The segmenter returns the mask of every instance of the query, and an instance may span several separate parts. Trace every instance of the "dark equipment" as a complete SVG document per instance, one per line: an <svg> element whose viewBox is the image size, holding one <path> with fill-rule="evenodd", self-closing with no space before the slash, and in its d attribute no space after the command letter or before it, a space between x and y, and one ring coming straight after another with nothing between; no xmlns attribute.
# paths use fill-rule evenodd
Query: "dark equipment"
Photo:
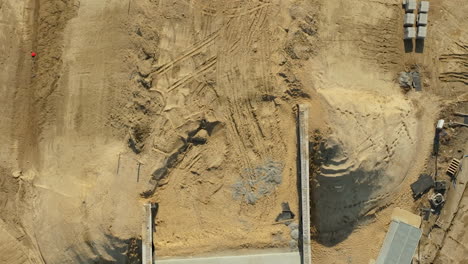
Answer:
<svg viewBox="0 0 468 264"><path fill-rule="evenodd" d="M434 186L434 190L437 194L438 193L444 194L447 189L447 186L446 181L436 181Z"/></svg>
<svg viewBox="0 0 468 264"><path fill-rule="evenodd" d="M430 175L426 174L421 174L418 179L417 181L410 185L413 193L413 198L416 199L420 198L420 197L431 189L434 185L434 181Z"/></svg>
<svg viewBox="0 0 468 264"><path fill-rule="evenodd" d="M432 195L430 199L429 200L433 208L437 210L441 208L445 202L445 199L443 195L439 193Z"/></svg>

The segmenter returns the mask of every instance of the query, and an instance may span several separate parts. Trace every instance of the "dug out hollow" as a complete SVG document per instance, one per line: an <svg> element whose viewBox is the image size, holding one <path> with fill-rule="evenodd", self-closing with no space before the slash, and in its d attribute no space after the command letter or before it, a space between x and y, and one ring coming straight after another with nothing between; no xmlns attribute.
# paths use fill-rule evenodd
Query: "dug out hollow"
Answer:
<svg viewBox="0 0 468 264"><path fill-rule="evenodd" d="M317 132L310 145L311 161L311 217L315 239L326 246L333 246L345 240L359 224L366 222L366 216L370 211L386 205L391 194L400 184L404 180L410 165L403 162L399 156L390 153L404 152L405 144L397 146L389 153L386 144L378 144L373 140L373 147L365 148L359 152L346 147L350 146L343 140L337 138L336 134L331 134L326 140Z"/></svg>

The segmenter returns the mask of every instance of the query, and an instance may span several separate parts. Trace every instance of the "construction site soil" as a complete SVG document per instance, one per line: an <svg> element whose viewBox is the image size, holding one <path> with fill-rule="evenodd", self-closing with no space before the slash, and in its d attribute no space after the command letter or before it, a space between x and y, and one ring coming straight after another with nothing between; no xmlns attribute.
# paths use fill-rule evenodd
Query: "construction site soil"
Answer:
<svg viewBox="0 0 468 264"><path fill-rule="evenodd" d="M143 221L143 202L158 203L154 241L156 255L162 257L207 255L251 250L288 248L297 251L296 236L287 225L275 223L283 202L288 202L299 224L296 121L297 103L306 104L310 107L312 257L315 263L339 264L366 263L377 257L390 221L391 209L399 207L419 214L420 201L414 201L409 185L433 165L432 148L436 119L450 117L453 111L468 112L468 6L464 0L431 1L427 40L409 45L403 42L403 8L400 0L92 0L0 0L0 248L0 263L12 264L35 263L140 263L139 246ZM468 248L467 191L445 244L430 262L418 257L420 263L466 263ZM468 151L466 127L448 130L452 142L442 146L441 172L451 158ZM412 70L421 73L423 91L403 90L398 82L399 72Z"/></svg>

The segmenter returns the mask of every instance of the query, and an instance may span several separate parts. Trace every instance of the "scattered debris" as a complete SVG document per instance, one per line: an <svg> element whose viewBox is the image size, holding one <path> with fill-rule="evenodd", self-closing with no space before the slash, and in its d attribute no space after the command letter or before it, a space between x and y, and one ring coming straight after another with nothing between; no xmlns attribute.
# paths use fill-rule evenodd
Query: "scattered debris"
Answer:
<svg viewBox="0 0 468 264"><path fill-rule="evenodd" d="M290 209L289 204L288 202L283 202L282 205L282 211L277 217L275 221L277 222L282 221L289 220L293 219L295 215L294 214Z"/></svg>
<svg viewBox="0 0 468 264"><path fill-rule="evenodd" d="M447 186L446 181L436 181L434 186L434 190L437 194L438 193L444 194L447 189Z"/></svg>
<svg viewBox="0 0 468 264"><path fill-rule="evenodd" d="M434 185L434 181L432 177L430 175L426 174L421 174L418 179L417 181L410 185L413 193L413 198L416 199L420 198L420 197L431 189Z"/></svg>
<svg viewBox="0 0 468 264"><path fill-rule="evenodd" d="M299 230L297 229L293 230L292 230L290 234L292 239L297 241L299 238Z"/></svg>
<svg viewBox="0 0 468 264"><path fill-rule="evenodd" d="M412 88L413 88L417 91L422 91L422 87L420 73L417 71L411 71L409 72L400 72L399 77L399 83L401 87L408 91ZM414 28L405 28L405 39L410 39L415 37L416 36L416 32Z"/></svg>
<svg viewBox="0 0 468 264"><path fill-rule="evenodd" d="M410 73L406 72L400 72L399 76L399 80L400 86L406 90L409 90L412 86L413 82L412 79L412 75Z"/></svg>
<svg viewBox="0 0 468 264"><path fill-rule="evenodd" d="M423 215L423 220L425 221L429 220L430 214L432 210L431 208L422 208L421 211Z"/></svg>
<svg viewBox="0 0 468 264"><path fill-rule="evenodd" d="M233 185L233 195L235 199L244 198L248 204L255 204L257 200L266 195L270 193L274 190L275 186L279 185L282 181L282 176L283 164L279 162L272 161L268 161L264 165L253 168L245 169L240 181Z"/></svg>

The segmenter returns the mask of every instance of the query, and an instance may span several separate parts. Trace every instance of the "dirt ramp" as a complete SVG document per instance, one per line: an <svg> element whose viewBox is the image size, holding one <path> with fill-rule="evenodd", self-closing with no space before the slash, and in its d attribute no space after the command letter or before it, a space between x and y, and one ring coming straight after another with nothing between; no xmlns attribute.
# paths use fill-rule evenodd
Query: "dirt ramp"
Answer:
<svg viewBox="0 0 468 264"><path fill-rule="evenodd" d="M388 96L361 90L352 91L340 89L320 91L329 104L330 123L332 126L331 133L317 146L314 163L318 166L315 177L314 186L315 211L317 228L322 238L331 243L339 242L352 232L360 217L380 204L404 179L411 167L411 163L402 163L403 160L411 160L417 154L414 145L418 127L412 103L400 95ZM372 101L377 104L368 104Z"/></svg>

